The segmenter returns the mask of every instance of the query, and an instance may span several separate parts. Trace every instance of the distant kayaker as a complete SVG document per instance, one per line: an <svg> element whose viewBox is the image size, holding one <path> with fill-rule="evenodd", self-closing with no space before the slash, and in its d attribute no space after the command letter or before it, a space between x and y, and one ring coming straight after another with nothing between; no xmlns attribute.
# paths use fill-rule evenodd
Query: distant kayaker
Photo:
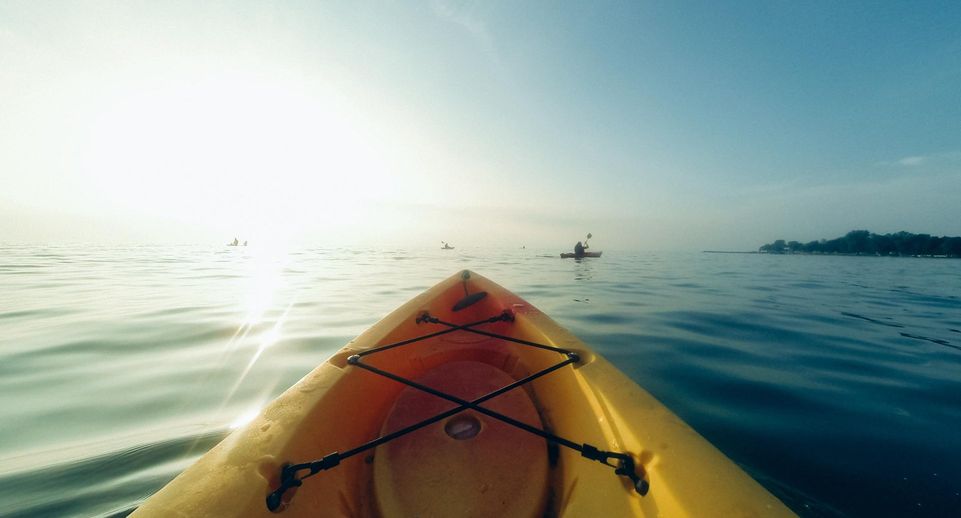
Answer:
<svg viewBox="0 0 961 518"><path fill-rule="evenodd" d="M233 241L230 244L230 246L237 246L239 243L238 239L235 237Z"/></svg>
<svg viewBox="0 0 961 518"><path fill-rule="evenodd" d="M579 241L575 244L574 251L574 257L577 258L583 258L585 255L585 248L583 244Z"/></svg>

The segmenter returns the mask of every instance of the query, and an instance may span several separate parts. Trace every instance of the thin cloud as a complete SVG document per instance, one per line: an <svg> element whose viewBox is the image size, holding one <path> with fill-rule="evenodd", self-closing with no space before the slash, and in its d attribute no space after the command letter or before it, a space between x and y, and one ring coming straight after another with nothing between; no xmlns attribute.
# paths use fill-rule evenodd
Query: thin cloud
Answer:
<svg viewBox="0 0 961 518"><path fill-rule="evenodd" d="M923 156L911 156L900 159L896 163L902 166L911 167L920 165L926 161L927 157Z"/></svg>
<svg viewBox="0 0 961 518"><path fill-rule="evenodd" d="M949 152L929 153L931 154L906 156L896 160L878 162L878 165L888 167L912 168L924 165L944 164L961 161L961 151L947 151Z"/></svg>
<svg viewBox="0 0 961 518"><path fill-rule="evenodd" d="M445 0L433 0L431 5L434 13L441 19L458 25L465 29L476 42L484 53L499 70L501 63L493 39L484 21L474 15L474 2L462 2L455 6L452 2Z"/></svg>

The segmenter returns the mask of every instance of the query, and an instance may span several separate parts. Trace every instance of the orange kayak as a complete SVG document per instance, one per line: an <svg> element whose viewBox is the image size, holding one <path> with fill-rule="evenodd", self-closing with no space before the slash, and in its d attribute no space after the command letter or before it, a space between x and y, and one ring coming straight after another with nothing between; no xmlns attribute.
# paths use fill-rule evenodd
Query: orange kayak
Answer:
<svg viewBox="0 0 961 518"><path fill-rule="evenodd" d="M672 412L572 334L523 299L480 275L464 270L401 306L340 350L263 409L246 427L235 431L137 509L133 516L229 516L457 517L794 516L790 510Z"/></svg>

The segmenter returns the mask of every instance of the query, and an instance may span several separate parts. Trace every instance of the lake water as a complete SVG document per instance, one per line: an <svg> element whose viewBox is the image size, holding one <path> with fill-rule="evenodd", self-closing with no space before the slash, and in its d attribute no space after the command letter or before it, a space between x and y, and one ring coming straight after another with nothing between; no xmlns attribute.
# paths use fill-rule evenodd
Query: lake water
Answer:
<svg viewBox="0 0 961 518"><path fill-rule="evenodd" d="M459 270L469 268L514 291L574 332L661 400L802 516L961 516L961 260L735 254L605 252L601 260L559 260L555 250L378 250L308 249L287 253L238 247L50 247L2 245L0 259L0 516L110 516L128 513L241 422L370 325L412 297Z"/></svg>

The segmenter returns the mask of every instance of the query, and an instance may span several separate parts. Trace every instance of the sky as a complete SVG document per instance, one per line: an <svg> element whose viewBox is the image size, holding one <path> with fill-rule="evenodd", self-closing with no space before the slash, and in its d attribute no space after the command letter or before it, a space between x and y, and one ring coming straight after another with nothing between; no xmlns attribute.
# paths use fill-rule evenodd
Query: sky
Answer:
<svg viewBox="0 0 961 518"><path fill-rule="evenodd" d="M776 239L806 241L840 236L852 229L961 236L961 6L960 2L603 2L428 1L312 2L46 2L3 0L0 4L0 242L221 243L236 237L259 242L340 246L484 246L569 248L591 231L595 248L646 250L751 250Z"/></svg>

